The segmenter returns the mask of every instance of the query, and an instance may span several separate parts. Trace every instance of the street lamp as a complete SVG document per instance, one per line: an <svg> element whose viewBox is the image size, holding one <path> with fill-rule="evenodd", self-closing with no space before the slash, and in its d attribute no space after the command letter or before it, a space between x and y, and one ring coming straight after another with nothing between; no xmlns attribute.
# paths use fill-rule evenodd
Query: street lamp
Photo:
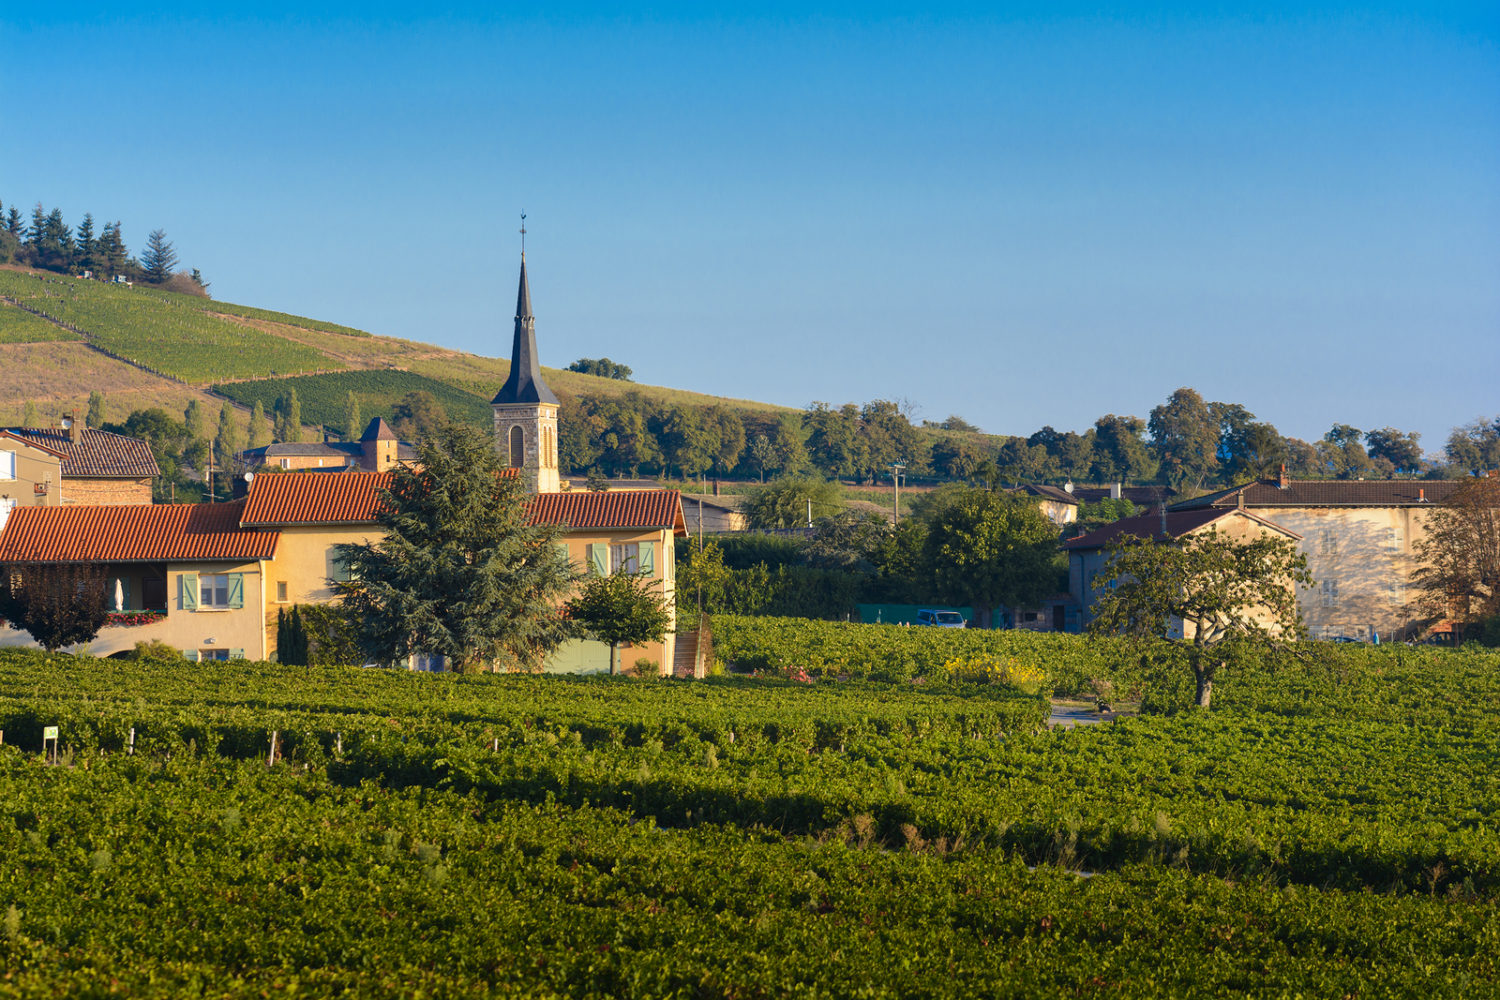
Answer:
<svg viewBox="0 0 1500 1000"><path fill-rule="evenodd" d="M893 483L895 487L895 491L893 505L893 527L899 522L899 490L906 466L904 462L898 462L891 465Z"/></svg>

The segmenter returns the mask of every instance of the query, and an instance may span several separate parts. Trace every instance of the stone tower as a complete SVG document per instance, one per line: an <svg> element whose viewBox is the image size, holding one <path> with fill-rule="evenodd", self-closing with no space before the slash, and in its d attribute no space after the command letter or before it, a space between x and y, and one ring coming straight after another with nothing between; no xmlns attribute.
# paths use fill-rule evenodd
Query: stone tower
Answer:
<svg viewBox="0 0 1500 1000"><path fill-rule="evenodd" d="M523 250L521 264L510 371L507 381L492 401L495 443L503 465L519 469L534 493L559 492L557 428L558 400L542 379L535 339L535 322L531 307Z"/></svg>

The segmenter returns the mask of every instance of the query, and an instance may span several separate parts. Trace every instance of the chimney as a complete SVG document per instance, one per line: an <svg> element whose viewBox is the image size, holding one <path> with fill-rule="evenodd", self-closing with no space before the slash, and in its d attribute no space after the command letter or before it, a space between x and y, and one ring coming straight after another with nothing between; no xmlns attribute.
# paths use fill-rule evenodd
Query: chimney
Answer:
<svg viewBox="0 0 1500 1000"><path fill-rule="evenodd" d="M1285 462L1282 462L1280 468L1279 489L1285 489L1289 488L1290 482L1290 478L1288 474Z"/></svg>
<svg viewBox="0 0 1500 1000"><path fill-rule="evenodd" d="M1117 481L1112 484L1111 483L1109 497L1113 500L1117 500L1122 498L1122 483Z"/></svg>
<svg viewBox="0 0 1500 1000"><path fill-rule="evenodd" d="M1168 537L1167 512L1166 504L1163 502L1159 507L1161 530L1163 538Z"/></svg>
<svg viewBox="0 0 1500 1000"><path fill-rule="evenodd" d="M62 415L60 423L60 428L68 432L68 437L71 442L76 443L81 439L82 431L82 427L75 418L74 413L68 412Z"/></svg>
<svg viewBox="0 0 1500 1000"><path fill-rule="evenodd" d="M1419 502L1423 503L1427 502L1427 498L1425 496L1425 488L1419 487Z"/></svg>
<svg viewBox="0 0 1500 1000"><path fill-rule="evenodd" d="M1070 478L1063 486L1064 491L1071 495L1074 491L1074 485Z"/></svg>
<svg viewBox="0 0 1500 1000"><path fill-rule="evenodd" d="M1236 507L1241 510L1243 510L1245 506L1244 490L1242 489L1236 492Z"/></svg>

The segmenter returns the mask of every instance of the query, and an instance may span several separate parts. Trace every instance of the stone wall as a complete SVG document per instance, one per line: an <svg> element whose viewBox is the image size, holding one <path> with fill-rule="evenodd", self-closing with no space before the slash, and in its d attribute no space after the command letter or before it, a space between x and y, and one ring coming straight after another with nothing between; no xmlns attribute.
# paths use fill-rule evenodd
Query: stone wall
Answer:
<svg viewBox="0 0 1500 1000"><path fill-rule="evenodd" d="M89 505L127 505L152 503L152 478L131 479L127 478L68 478L62 481L62 502L66 504Z"/></svg>

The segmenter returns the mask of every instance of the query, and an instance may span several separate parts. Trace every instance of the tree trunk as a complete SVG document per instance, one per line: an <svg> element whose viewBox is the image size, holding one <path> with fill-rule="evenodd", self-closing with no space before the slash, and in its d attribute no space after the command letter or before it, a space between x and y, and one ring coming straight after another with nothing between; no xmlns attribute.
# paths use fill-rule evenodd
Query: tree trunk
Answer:
<svg viewBox="0 0 1500 1000"><path fill-rule="evenodd" d="M1211 677L1205 676L1200 670L1197 674L1196 704L1198 708L1206 710L1210 708L1212 693L1213 681Z"/></svg>
<svg viewBox="0 0 1500 1000"><path fill-rule="evenodd" d="M616 644L612 643L610 645L610 654L609 673L612 677L616 671Z"/></svg>
<svg viewBox="0 0 1500 1000"><path fill-rule="evenodd" d="M1198 708L1206 710L1210 708L1214 680L1218 669L1224 666L1224 661L1214 662L1205 656L1203 650L1194 648L1190 654L1190 663L1196 679L1196 704Z"/></svg>

